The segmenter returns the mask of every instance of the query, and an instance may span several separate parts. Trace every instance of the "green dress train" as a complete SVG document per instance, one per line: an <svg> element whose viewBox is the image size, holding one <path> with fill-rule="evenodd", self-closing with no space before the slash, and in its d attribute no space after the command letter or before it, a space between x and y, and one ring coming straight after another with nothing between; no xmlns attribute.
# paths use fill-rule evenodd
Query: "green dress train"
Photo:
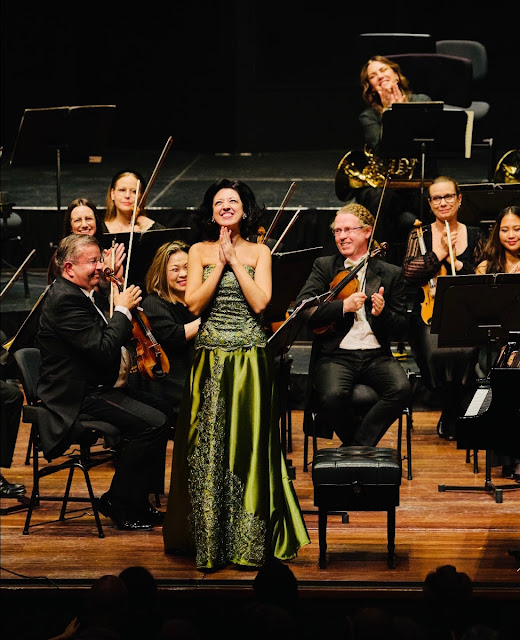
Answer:
<svg viewBox="0 0 520 640"><path fill-rule="evenodd" d="M281 448L274 368L261 318L253 313L246 301L233 271L228 267L223 273L216 296L204 315L195 343L195 356L187 382L175 434L171 481L163 533L165 553L195 554L197 569L216 569L229 563L258 568L272 555L282 560L294 559L300 546L310 543L296 494L287 471ZM204 267L204 278L208 277L215 265ZM252 277L255 269L245 266Z"/></svg>

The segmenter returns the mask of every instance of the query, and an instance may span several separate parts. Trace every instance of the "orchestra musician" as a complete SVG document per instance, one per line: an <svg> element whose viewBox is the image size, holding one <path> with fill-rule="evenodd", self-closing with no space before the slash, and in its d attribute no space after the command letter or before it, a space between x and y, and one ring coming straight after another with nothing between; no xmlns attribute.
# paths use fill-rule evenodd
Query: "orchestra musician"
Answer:
<svg viewBox="0 0 520 640"><path fill-rule="evenodd" d="M377 147L381 139L383 113L395 103L432 101L428 95L413 92L406 77L397 63L381 55L375 55L364 63L360 73L360 80L363 101L367 107L358 115L366 148L377 156ZM376 239L388 241L390 245L390 254L386 259L401 267L404 251L399 251L399 245L404 245L407 235L412 227L419 207L418 193L416 189L388 189L381 204L380 218L376 232ZM381 199L382 187L363 186L355 190L355 200L367 208L375 218Z"/></svg>
<svg viewBox="0 0 520 640"><path fill-rule="evenodd" d="M89 235L94 236L102 247L104 246L103 238L106 228L104 223L94 203L85 198L82 197L72 200L64 214L61 240L69 234ZM115 273L118 278L122 278L123 274L123 262L126 256L125 251L125 246L121 243L115 243L113 247L107 248L104 252L104 258L108 264L112 264L112 258L114 263L113 268ZM55 262L55 257L56 253L54 253L50 261L48 269L48 282L50 283L58 276L58 272ZM104 286L105 281L101 280L99 285ZM113 258L112 251L114 252Z"/></svg>
<svg viewBox="0 0 520 640"><path fill-rule="evenodd" d="M278 403L274 378L274 362L268 346L262 315L271 298L271 253L266 244L249 242L245 239L257 231L263 211L249 186L240 181L222 179L210 185L196 214L204 239L190 247L185 301L191 312L203 319L195 340L195 353L177 423L173 453L172 476L163 533L166 553L194 554L198 570L215 570L230 563L245 567L260 567L273 556L283 560L294 558L302 545L310 543L294 487L287 472L280 442Z"/></svg>
<svg viewBox="0 0 520 640"><path fill-rule="evenodd" d="M520 274L520 206L510 206L501 210L498 214L482 253L481 260L476 269L477 274L497 273ZM509 456L495 456L496 465L502 465L502 475L520 481L520 459ZM484 366L483 361L488 358L481 357L481 366ZM495 356L499 354L497 350Z"/></svg>
<svg viewBox="0 0 520 640"><path fill-rule="evenodd" d="M187 269L189 245L179 240L162 244L157 251L145 279L147 294L143 301L142 306L154 335L166 353L170 364L170 372L160 379L150 380L148 384L150 391L170 402L177 412L182 395L187 374L190 366L193 353L193 342L202 321L190 312L185 302L185 295L187 279Z"/></svg>
<svg viewBox="0 0 520 640"><path fill-rule="evenodd" d="M96 304L93 293L100 280L103 267L103 255L97 239L93 235L72 234L61 240L57 250L56 263L60 273L49 289L41 310L40 323L36 342L42 357L38 395L53 417L40 430L45 456L50 460L62 454L73 441L80 426L78 416L83 413L110 423L120 430L122 438L114 474L109 491L100 498L98 507L101 513L111 518L118 528L131 531L148 530L162 521L163 514L154 508L149 501L149 494L154 492L154 469L162 467L170 419L158 409L137 399L129 388L113 388L120 370L121 350L132 334L132 312L141 300L141 289L132 285L122 291L114 290L115 307L112 317L107 317Z"/></svg>
<svg viewBox="0 0 520 640"><path fill-rule="evenodd" d="M401 365L391 354L390 339L400 339L406 328L406 308L404 282L401 268L369 256L369 243L375 220L366 208L352 202L339 210L331 226L338 252L333 255L316 258L307 281L297 296L296 306L304 300L326 293L337 274L362 265L357 277L360 286L348 295L324 302L317 307L308 320L308 326L315 331L327 326L327 331L314 334L309 372L313 407L335 431L344 446L355 445L376 446L392 423L397 419L409 401L411 392L409 381ZM348 419L351 398L354 386L362 382L377 391L379 399L367 412L360 423Z"/></svg>
<svg viewBox="0 0 520 640"><path fill-rule="evenodd" d="M146 184L142 175L135 170L125 169L116 173L112 178L106 196L106 212L104 222L109 233L120 233L132 231L131 225L136 203L139 204L139 200L146 188ZM148 216L144 206L137 207L135 222L133 231L144 232L152 230L164 229L164 226Z"/></svg>
<svg viewBox="0 0 520 640"><path fill-rule="evenodd" d="M478 227L468 226L458 221L458 212L463 198L457 181L450 177L438 176L429 187L429 204L435 219L434 223L412 230L409 235L403 269L405 281L417 286L417 293L413 304L409 335L409 342L420 370L423 383L431 391L438 395L442 412L437 427L439 436L453 441L455 435L455 425L457 417L462 415L475 389L478 349L470 347L438 348L438 335L431 333L429 324L424 321L421 307L428 299L431 306L434 302L433 290L435 279L440 275L460 275L474 273L484 242L484 236ZM425 251L421 249L421 235Z"/></svg>

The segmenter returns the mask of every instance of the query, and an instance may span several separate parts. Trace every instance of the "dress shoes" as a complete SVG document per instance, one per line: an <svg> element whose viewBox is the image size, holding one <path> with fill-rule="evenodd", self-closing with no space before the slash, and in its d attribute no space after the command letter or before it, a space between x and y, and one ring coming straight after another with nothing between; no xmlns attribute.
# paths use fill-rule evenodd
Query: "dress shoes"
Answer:
<svg viewBox="0 0 520 640"><path fill-rule="evenodd" d="M98 511L112 520L118 529L128 531L148 531L152 529L153 525L151 521L142 519L136 516L121 506L116 504L104 493L100 498L95 501Z"/></svg>
<svg viewBox="0 0 520 640"><path fill-rule="evenodd" d="M448 416L443 412L437 424L437 432L440 437L449 441L455 440L455 437L453 433L454 428L450 429L449 420Z"/></svg>
<svg viewBox="0 0 520 640"><path fill-rule="evenodd" d="M165 517L165 513L155 508L152 504L148 503L148 504L145 508L144 512L141 519L144 521L148 521L154 525L159 525L163 523Z"/></svg>
<svg viewBox="0 0 520 640"><path fill-rule="evenodd" d="M21 484L11 483L6 480L1 474L0 477L0 498L17 498L24 495L26 492L25 486Z"/></svg>

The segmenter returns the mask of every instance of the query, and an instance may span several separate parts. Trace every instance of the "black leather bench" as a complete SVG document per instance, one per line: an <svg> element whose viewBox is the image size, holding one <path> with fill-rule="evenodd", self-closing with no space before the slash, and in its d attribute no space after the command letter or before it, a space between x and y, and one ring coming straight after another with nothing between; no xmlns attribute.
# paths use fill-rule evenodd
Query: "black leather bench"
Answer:
<svg viewBox="0 0 520 640"><path fill-rule="evenodd" d="M401 463L399 451L389 448L353 446L318 450L314 457L312 469L312 477L314 488L314 505L318 507L319 527L319 568L326 568L326 543L327 515L332 512L361 511L387 511L387 533L388 567L395 568L395 508L399 505L401 478Z"/></svg>

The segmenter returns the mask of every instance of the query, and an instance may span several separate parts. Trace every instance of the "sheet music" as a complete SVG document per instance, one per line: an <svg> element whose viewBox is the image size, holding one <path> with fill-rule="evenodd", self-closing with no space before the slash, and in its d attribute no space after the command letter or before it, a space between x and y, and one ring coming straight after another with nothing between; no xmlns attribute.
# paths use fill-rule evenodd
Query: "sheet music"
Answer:
<svg viewBox="0 0 520 640"><path fill-rule="evenodd" d="M485 388L477 389L465 413L465 417L474 416L478 415L481 409L489 394L489 398L488 407L491 400L492 388Z"/></svg>
<svg viewBox="0 0 520 640"><path fill-rule="evenodd" d="M467 117L467 121L465 135L465 158L471 158L471 151L472 139L474 116L474 111L466 111Z"/></svg>

